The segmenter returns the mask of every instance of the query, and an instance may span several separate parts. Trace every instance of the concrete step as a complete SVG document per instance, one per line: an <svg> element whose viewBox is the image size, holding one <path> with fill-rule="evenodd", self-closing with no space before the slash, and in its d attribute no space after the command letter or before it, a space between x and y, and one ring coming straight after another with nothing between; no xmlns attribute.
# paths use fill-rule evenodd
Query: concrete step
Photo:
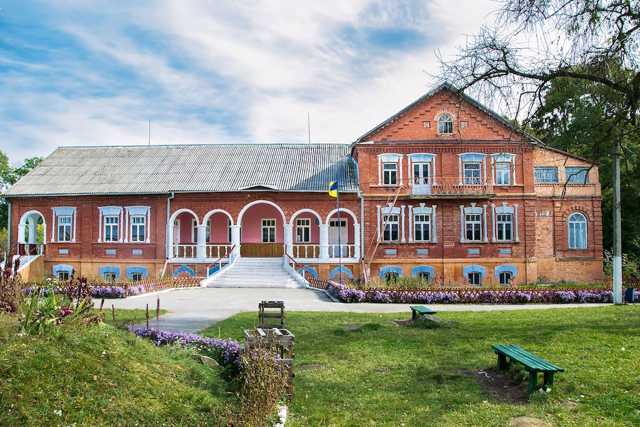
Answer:
<svg viewBox="0 0 640 427"><path fill-rule="evenodd" d="M221 272L212 276L204 281L208 287L226 287L249 288L297 288L302 286L284 269L282 258L238 258L234 264Z"/></svg>

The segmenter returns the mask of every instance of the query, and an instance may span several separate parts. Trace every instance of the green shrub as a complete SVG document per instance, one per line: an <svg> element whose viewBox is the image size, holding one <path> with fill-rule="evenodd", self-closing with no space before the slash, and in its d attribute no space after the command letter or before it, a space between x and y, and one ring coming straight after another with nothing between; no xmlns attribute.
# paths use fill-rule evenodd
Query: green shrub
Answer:
<svg viewBox="0 0 640 427"><path fill-rule="evenodd" d="M4 312L13 313L17 311L22 299L22 285L19 274L12 278L10 267L0 270L0 312Z"/></svg>

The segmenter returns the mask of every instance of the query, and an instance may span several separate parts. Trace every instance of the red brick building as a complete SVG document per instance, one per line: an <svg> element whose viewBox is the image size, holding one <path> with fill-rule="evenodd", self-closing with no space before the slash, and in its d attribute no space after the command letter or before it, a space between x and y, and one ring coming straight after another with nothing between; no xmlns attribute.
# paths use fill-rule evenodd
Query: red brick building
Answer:
<svg viewBox="0 0 640 427"><path fill-rule="evenodd" d="M27 262L31 261L31 274L65 277L72 272L91 277L136 279L171 274L204 277L214 273L222 265L244 257L293 257L300 272L320 278L416 276L444 284L467 283L479 285L544 281L602 281L602 235L600 186L597 167L585 160L544 146L477 102L444 84L422 97L351 144L282 144L196 145L119 147L61 147L9 190L11 247ZM330 181L339 181L340 210L326 192Z"/></svg>

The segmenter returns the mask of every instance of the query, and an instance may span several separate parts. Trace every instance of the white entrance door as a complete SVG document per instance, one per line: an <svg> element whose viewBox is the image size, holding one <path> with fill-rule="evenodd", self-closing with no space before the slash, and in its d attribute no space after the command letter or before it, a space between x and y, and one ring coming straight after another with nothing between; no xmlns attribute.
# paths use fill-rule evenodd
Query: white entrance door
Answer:
<svg viewBox="0 0 640 427"><path fill-rule="evenodd" d="M348 240L347 219L332 219L329 223L329 256L333 258L341 257L345 258L349 256L348 249Z"/></svg>
<svg viewBox="0 0 640 427"><path fill-rule="evenodd" d="M413 194L431 194L431 164L428 162L419 162L417 163L413 163Z"/></svg>
<svg viewBox="0 0 640 427"><path fill-rule="evenodd" d="M173 228L173 244L180 244L180 220L178 219L176 220L175 220Z"/></svg>

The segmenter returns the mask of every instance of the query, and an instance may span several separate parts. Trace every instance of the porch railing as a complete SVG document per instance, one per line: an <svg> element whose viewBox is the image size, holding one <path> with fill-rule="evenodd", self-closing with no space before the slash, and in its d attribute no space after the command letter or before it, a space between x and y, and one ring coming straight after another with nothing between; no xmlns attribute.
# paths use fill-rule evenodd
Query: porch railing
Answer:
<svg viewBox="0 0 640 427"><path fill-rule="evenodd" d="M45 251L45 245L43 244L17 243L17 255L44 255Z"/></svg>
<svg viewBox="0 0 640 427"><path fill-rule="evenodd" d="M222 258L228 258L232 251L233 245L229 244L215 245L217 244L206 244L206 258L213 258L217 259Z"/></svg>
<svg viewBox="0 0 640 427"><path fill-rule="evenodd" d="M315 259L320 257L320 246L316 244L294 244L292 248L293 258Z"/></svg>
<svg viewBox="0 0 640 427"><path fill-rule="evenodd" d="M174 258L196 258L197 254L197 244L174 244L173 249L173 254Z"/></svg>
<svg viewBox="0 0 640 427"><path fill-rule="evenodd" d="M336 245L338 244L329 245L329 258L351 258L355 257L355 244L344 244Z"/></svg>

